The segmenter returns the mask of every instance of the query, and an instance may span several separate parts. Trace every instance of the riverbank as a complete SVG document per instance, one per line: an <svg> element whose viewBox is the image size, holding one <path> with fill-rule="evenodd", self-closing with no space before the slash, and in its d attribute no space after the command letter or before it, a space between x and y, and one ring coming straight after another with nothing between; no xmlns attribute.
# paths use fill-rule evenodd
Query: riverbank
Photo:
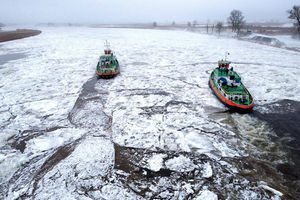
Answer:
<svg viewBox="0 0 300 200"><path fill-rule="evenodd" d="M33 36L39 35L42 31L29 29L18 29L14 31L8 31L0 32L0 42L4 42L13 40L20 39Z"/></svg>
<svg viewBox="0 0 300 200"><path fill-rule="evenodd" d="M280 24L282 23L274 24L261 24L249 24L249 30L243 30L240 36L233 32L232 32L230 27L226 26L223 27L220 33L218 33L213 24L201 24L194 26L188 26L184 24L168 25L167 24L163 25L143 24L113 24L115 25L102 24L87 26L93 28L115 28L122 29L120 28L139 29L169 30L188 31L201 34L214 35L220 38L236 38L236 39L258 44L270 46L297 52L300 52L300 40L295 39L292 26L284 26L287 24Z"/></svg>

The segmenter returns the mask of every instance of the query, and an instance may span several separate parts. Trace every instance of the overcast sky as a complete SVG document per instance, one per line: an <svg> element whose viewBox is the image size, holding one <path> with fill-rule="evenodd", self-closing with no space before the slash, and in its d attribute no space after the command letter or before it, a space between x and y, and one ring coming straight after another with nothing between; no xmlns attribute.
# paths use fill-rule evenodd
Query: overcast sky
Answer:
<svg viewBox="0 0 300 200"><path fill-rule="evenodd" d="M205 22L209 20L212 22L217 21L225 21L232 9L237 9L242 11L245 17L248 22L277 20L278 21L287 21L287 15L286 10L290 9L293 5L300 5L300 0L105 0L14 0L0 0L0 22L7 23L41 23L45 22L68 23L97 23L101 24L114 23L130 23L151 22L156 21L159 23L167 23L172 21L186 23L184 22L196 20L200 22Z"/></svg>

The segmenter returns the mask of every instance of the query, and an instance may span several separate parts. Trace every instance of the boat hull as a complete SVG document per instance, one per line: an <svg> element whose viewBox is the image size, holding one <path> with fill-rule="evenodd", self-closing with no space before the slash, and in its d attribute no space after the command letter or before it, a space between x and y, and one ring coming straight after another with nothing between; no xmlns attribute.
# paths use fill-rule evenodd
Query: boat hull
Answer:
<svg viewBox="0 0 300 200"><path fill-rule="evenodd" d="M116 72L110 73L101 73L97 71L96 72L98 76L98 78L105 78L103 79L107 78L105 79L110 78L112 78L120 73L119 68Z"/></svg>
<svg viewBox="0 0 300 200"><path fill-rule="evenodd" d="M111 64L108 68L108 69L101 70L100 65L100 60L97 65L96 73L99 79L100 78L111 78L115 76L120 73L120 69L119 64L116 58L114 57L110 57L110 59L116 61L116 66L112 65L111 67ZM110 72L107 72L107 70L110 70Z"/></svg>
<svg viewBox="0 0 300 200"><path fill-rule="evenodd" d="M218 90L215 86L214 82L211 77L213 76L213 71L211 75L210 74L209 83L208 81L209 86L212 90L214 94L224 105L233 110L235 110L245 112L251 111L254 105L254 104L253 100L252 103L249 105L241 105L234 102L225 98Z"/></svg>

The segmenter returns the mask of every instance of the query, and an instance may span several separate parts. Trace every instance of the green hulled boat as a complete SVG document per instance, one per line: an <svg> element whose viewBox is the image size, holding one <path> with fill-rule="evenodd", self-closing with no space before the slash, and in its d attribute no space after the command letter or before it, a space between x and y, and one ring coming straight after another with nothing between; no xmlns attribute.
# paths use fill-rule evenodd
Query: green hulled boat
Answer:
<svg viewBox="0 0 300 200"><path fill-rule="evenodd" d="M105 46L104 55L100 56L97 66L96 72L98 76L98 78L110 78L116 75L120 72L119 65L118 61L116 57L111 50L108 42L106 40Z"/></svg>
<svg viewBox="0 0 300 200"><path fill-rule="evenodd" d="M218 62L218 68L214 69L210 76L209 81L209 85L215 94L222 103L229 107L234 109L246 111L252 109L254 105L253 99L251 95L244 85L242 84L241 79L237 72L234 71L232 67L229 68L230 62L225 59Z"/></svg>

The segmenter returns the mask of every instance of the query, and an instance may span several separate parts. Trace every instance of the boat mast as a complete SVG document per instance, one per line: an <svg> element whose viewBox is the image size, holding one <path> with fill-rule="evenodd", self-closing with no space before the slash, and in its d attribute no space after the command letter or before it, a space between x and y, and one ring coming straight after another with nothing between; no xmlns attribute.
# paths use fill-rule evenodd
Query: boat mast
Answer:
<svg viewBox="0 0 300 200"><path fill-rule="evenodd" d="M225 61L227 61L227 56L231 54L230 53L226 51L225 54Z"/></svg>
<svg viewBox="0 0 300 200"><path fill-rule="evenodd" d="M104 44L105 48L104 53L105 51L105 55L110 55L111 54L110 43L106 40Z"/></svg>

